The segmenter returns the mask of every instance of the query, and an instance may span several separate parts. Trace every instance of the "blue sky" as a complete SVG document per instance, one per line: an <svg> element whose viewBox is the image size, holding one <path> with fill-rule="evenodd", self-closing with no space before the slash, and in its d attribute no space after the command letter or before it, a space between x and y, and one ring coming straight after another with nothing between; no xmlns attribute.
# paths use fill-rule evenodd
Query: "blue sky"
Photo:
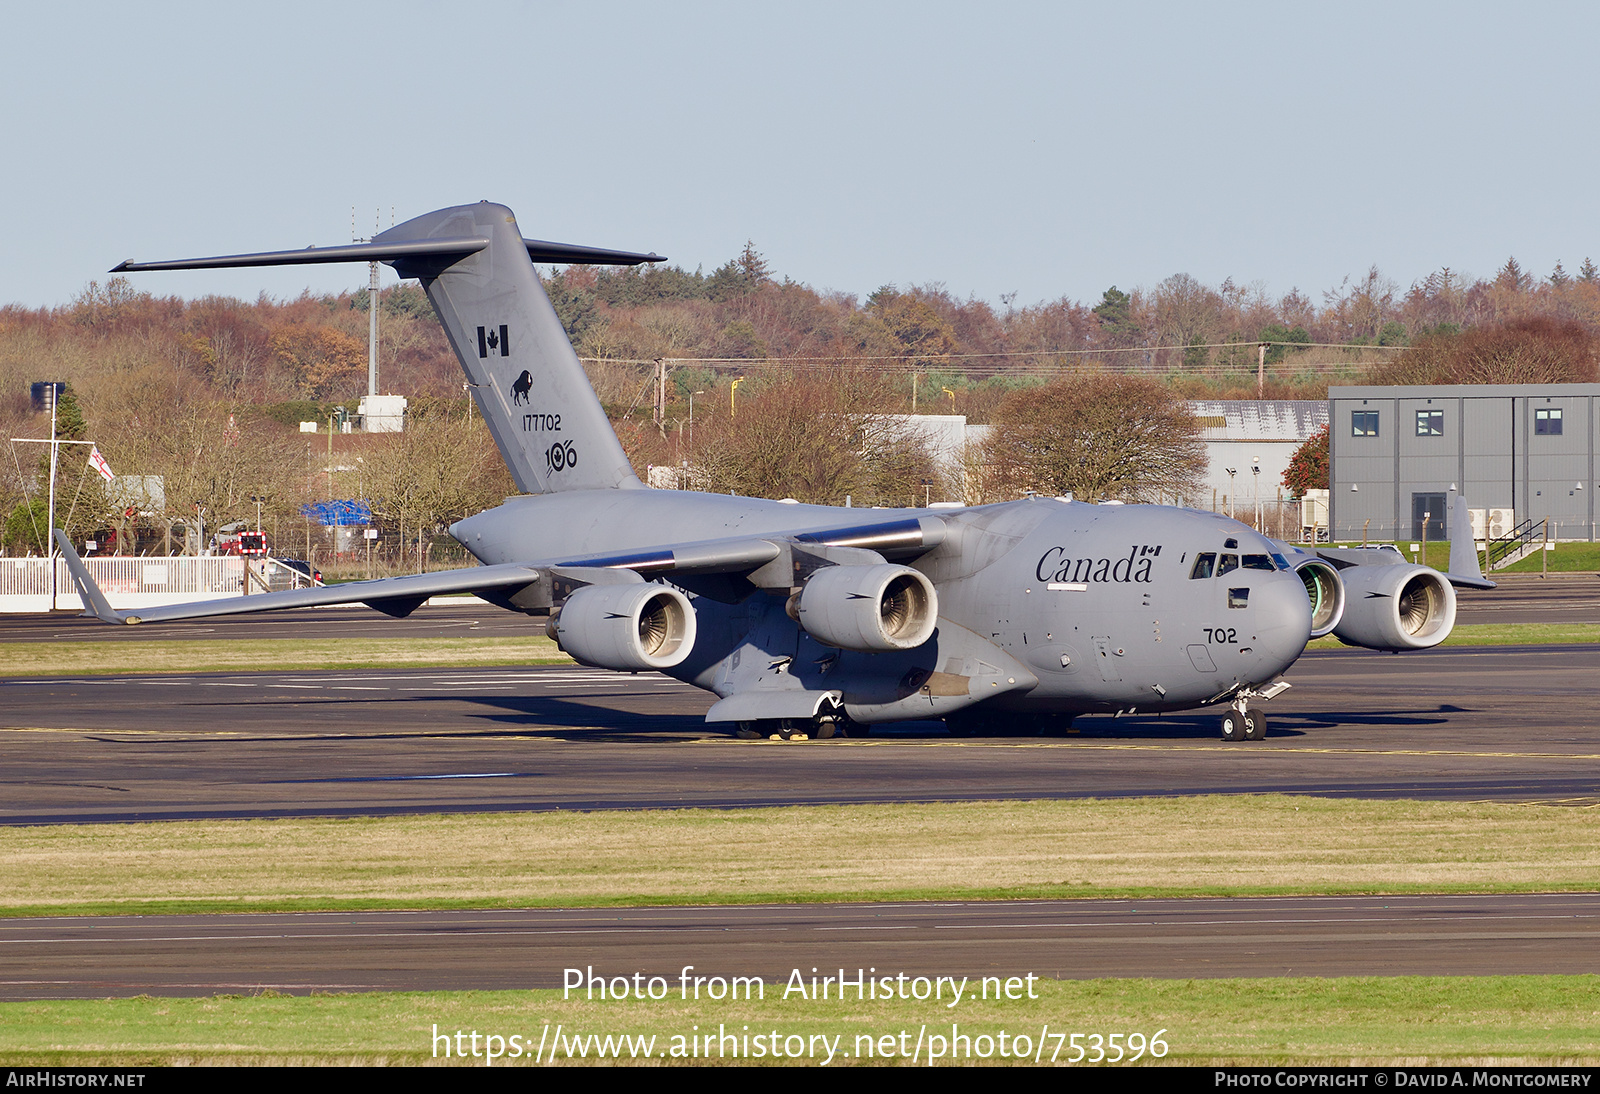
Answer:
<svg viewBox="0 0 1600 1094"><path fill-rule="evenodd" d="M689 268L718 266L752 238L776 271L817 287L865 295L881 284L941 283L960 296L1097 300L1106 286L1151 286L1175 272L1319 294L1375 264L1403 286L1442 266L1487 276L1513 254L1538 275L1600 253L1595 211L1598 6L1583 4L873 4L288 4L269 5L65 4L8 8L0 61L6 169L0 173L0 303L62 305L117 262L343 242L381 222L486 198L512 206L530 237L660 252ZM291 295L363 285L365 267L137 275L137 285L159 294Z"/></svg>

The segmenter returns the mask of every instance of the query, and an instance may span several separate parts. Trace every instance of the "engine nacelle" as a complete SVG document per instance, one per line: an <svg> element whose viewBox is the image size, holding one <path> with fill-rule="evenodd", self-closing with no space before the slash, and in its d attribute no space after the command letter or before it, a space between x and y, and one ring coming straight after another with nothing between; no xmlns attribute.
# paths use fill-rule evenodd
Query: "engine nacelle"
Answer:
<svg viewBox="0 0 1600 1094"><path fill-rule="evenodd" d="M883 652L916 648L928 640L937 626L937 595L933 583L920 571L901 565L881 564L868 566L836 565L817 570L804 585L795 604L795 616L806 632L825 645L854 651Z"/></svg>
<svg viewBox="0 0 1600 1094"><path fill-rule="evenodd" d="M678 665L690 655L696 636L696 615L687 596L673 588L654 583L638 582L623 584L589 585L573 591L549 626L561 648L583 664L620 671L662 670Z"/></svg>
<svg viewBox="0 0 1600 1094"><path fill-rule="evenodd" d="M1428 648L1441 643L1452 630L1456 613L1456 600L1453 588L1440 572L1414 564L1352 566L1339 572L1346 593L1343 616L1333 633L1344 643L1379 650L1408 650Z"/></svg>
<svg viewBox="0 0 1600 1094"><path fill-rule="evenodd" d="M1345 608L1344 586L1335 567L1321 559L1311 558L1299 564L1295 569L1305 586L1312 609L1310 638L1317 639L1335 631L1341 621Z"/></svg>

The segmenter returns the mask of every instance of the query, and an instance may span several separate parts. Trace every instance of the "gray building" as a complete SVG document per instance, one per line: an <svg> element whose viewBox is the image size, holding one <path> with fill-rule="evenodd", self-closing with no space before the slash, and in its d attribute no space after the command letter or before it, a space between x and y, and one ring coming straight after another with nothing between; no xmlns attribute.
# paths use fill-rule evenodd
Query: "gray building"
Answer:
<svg viewBox="0 0 1600 1094"><path fill-rule="evenodd" d="M1254 503L1275 504L1288 493L1281 483L1295 450L1328 423L1328 404L1320 400L1237 400L1219 401L1191 400L1186 404L1200 424L1209 464L1197 492L1183 499L1188 506L1228 512L1231 500L1236 514L1250 511Z"/></svg>
<svg viewBox="0 0 1600 1094"><path fill-rule="evenodd" d="M1501 510L1496 524L1508 527L1523 520L1550 520L1551 538L1591 540L1595 538L1596 441L1600 399L1600 384L1363 387L1330 387L1330 522L1334 539L1420 539L1426 514L1428 539L1443 539L1447 491L1457 487L1472 509Z"/></svg>

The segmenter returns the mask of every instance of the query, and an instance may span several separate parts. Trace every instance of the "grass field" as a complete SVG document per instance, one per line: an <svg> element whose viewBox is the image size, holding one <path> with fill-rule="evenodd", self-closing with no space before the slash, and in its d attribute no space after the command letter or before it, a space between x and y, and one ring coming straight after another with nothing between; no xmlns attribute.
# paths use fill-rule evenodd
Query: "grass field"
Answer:
<svg viewBox="0 0 1600 1094"><path fill-rule="evenodd" d="M522 637L460 637L405 639L262 639L225 642L181 640L34 642L6 643L2 672L8 676L218 672L223 671L293 671L327 669L414 667L458 667L573 663L552 640L541 635Z"/></svg>
<svg viewBox="0 0 1600 1094"><path fill-rule="evenodd" d="M762 997L734 1001L683 1000L677 982L667 982L660 1001L563 999L561 991L401 993L106 1000L0 1004L0 1065L132 1066L174 1064L488 1064L529 1065L614 1059L696 1063L910 1064L919 1063L1007 1063L1095 1062L1192 1065L1573 1064L1600 1059L1600 977L1531 977L1034 981L1036 999L982 1000L975 981L963 1001L812 1001L768 983ZM624 1034L642 1040L606 1045L600 1038ZM708 1050L699 1036L731 1033Z"/></svg>
<svg viewBox="0 0 1600 1094"><path fill-rule="evenodd" d="M1417 801L1349 801L1274 795L1083 801L992 802L700 810L184 822L0 828L0 915L350 909L642 905L862 900L1594 890L1600 887L1600 810ZM1217 840L1217 832L1270 833L1270 838Z"/></svg>
<svg viewBox="0 0 1600 1094"><path fill-rule="evenodd" d="M713 903L898 899L1566 891L1600 889L1600 811L1519 805L1232 796L1172 799L327 819L0 828L0 915ZM1001 1029L1063 1062L1075 1051L1056 1034L1163 1036L1169 1054L1140 1064L1591 1064L1600 1059L1600 978L1552 977L1040 981L1037 998L955 1012L931 1003L856 1004L783 1002L770 984L765 1002L600 1004L540 991L138 999L0 1004L0 1065L483 1063L483 1058L435 1057L433 1029L499 1034L501 1052L527 1051L558 1026L598 1053L591 1035L652 1035L651 1060L670 1064L689 1038L721 1025L783 1034L784 1051L811 1051L834 1037L835 1064L854 1063L865 1044L905 1046L958 1032L987 1041L996 1064ZM554 644L543 638L325 641L15 643L6 645L6 675L566 663ZM1597 642L1596 625L1461 626L1450 644ZM1263 833L1263 838L1218 840L1216 832Z"/></svg>
<svg viewBox="0 0 1600 1094"><path fill-rule="evenodd" d="M1600 573L1600 544L1583 541L1558 542L1542 563L1550 573ZM1450 545L1448 541L1427 543L1426 553L1409 551L1410 543L1419 541L1402 541L1396 543L1408 561L1414 559L1443 572L1449 569ZM1492 578L1500 574L1538 574L1542 572L1540 553L1535 552L1509 567L1487 575ZM1361 547L1361 542L1336 544L1341 547ZM1480 567L1482 562L1482 551L1479 555Z"/></svg>

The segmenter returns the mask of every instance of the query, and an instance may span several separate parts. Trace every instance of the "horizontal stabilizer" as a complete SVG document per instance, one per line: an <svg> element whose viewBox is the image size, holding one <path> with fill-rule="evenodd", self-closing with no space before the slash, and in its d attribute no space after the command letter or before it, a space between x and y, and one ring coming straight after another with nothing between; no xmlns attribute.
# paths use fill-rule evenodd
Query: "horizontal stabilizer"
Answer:
<svg viewBox="0 0 1600 1094"><path fill-rule="evenodd" d="M442 259L448 264L484 249L490 240L480 237L384 241L277 251L148 262L124 261L112 269L112 273L171 270L234 268L377 261L389 263L407 260ZM663 256L552 242L524 239L531 261L557 264L634 265L664 261Z"/></svg>
<svg viewBox="0 0 1600 1094"><path fill-rule="evenodd" d="M110 272L259 267L269 266L370 261L388 262L408 258L460 258L480 251L489 244L487 238L454 238L353 244L284 251L276 251L150 262L123 261Z"/></svg>

